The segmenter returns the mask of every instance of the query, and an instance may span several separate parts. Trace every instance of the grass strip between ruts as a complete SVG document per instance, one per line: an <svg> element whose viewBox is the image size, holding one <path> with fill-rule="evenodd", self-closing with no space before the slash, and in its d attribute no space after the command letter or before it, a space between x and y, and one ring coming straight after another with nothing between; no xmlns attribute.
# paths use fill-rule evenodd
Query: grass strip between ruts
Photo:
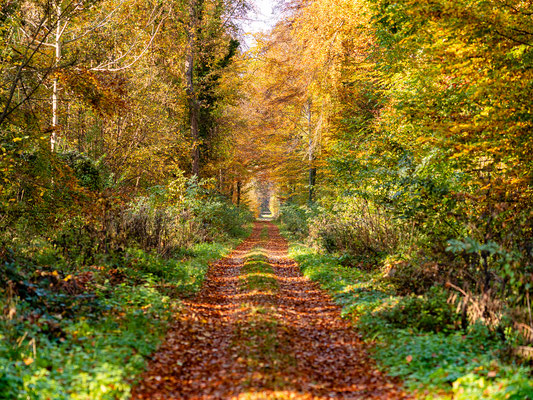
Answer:
<svg viewBox="0 0 533 400"><path fill-rule="evenodd" d="M285 381L283 371L290 365L296 365L290 351L289 345L280 333L283 329L283 323L278 316L275 304L273 300L279 288L276 278L264 250L258 246L248 254L240 273L241 291L246 294L247 301L243 302L240 310L241 314L236 324L232 345L239 355L239 361L244 364L248 372L243 384L248 390L238 398L247 399L263 398L264 391L276 391L283 398L283 389L289 384ZM265 240L265 229L260 237Z"/></svg>

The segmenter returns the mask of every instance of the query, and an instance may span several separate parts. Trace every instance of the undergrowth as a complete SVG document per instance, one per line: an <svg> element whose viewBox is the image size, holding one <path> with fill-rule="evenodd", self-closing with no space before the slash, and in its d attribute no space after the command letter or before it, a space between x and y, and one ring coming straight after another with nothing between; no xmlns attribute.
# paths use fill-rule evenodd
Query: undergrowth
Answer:
<svg viewBox="0 0 533 400"><path fill-rule="evenodd" d="M390 282L378 272L369 272L356 268L343 266L338 256L320 254L302 245L292 244L289 255L299 263L302 271L306 276L317 282L332 295L335 301L343 307L343 316L352 319L355 325L365 336L368 341L374 343L373 353L380 366L393 376L400 377L405 383L407 389L416 393L419 398L486 399L533 399L533 381L530 368L524 365L518 365L516 361L507 355L508 343L481 324L472 325L463 331L453 305L447 302L448 295L443 288L435 287L422 296L399 296Z"/></svg>
<svg viewBox="0 0 533 400"><path fill-rule="evenodd" d="M12 400L21 399L76 399L83 400L110 399L127 399L136 376L144 369L146 359L156 348L166 331L167 322L180 307L179 297L193 294L200 288L209 262L224 255L234 242L224 244L212 243L199 244L169 260L155 253L136 249L126 249L123 253L99 256L94 265L77 267L75 275L68 274L72 269L67 260L51 248L39 243L32 248L15 250L4 264L3 283L0 294L0 399Z"/></svg>

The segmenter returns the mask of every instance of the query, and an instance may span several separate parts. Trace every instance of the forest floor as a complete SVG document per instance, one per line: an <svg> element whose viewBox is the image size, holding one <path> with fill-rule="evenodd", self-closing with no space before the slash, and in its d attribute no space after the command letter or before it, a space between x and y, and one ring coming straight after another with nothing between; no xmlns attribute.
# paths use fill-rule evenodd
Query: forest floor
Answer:
<svg viewBox="0 0 533 400"><path fill-rule="evenodd" d="M349 322L340 317L341 310L323 290L300 273L298 265L287 256L287 241L280 236L277 226L269 222L256 222L252 234L227 257L212 264L202 290L195 297L184 302L184 306L133 393L132 399L327 399L332 398L355 399L401 399L409 397L402 391L400 383L382 374L368 355L366 346Z"/></svg>

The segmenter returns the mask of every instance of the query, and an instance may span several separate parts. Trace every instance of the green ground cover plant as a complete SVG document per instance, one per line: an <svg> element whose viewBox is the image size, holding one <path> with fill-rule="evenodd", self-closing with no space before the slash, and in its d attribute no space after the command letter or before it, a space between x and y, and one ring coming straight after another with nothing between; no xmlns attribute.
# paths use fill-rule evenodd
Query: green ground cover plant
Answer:
<svg viewBox="0 0 533 400"><path fill-rule="evenodd" d="M180 308L179 297L194 294L201 286L209 262L222 256L237 243L235 239L224 243L200 243L170 259L157 254L139 249L127 249L122 255L101 255L96 265L86 266L75 275L68 274L68 260L55 252L53 248L39 246L33 255L27 248L24 256L13 257L5 266L9 277L8 284L0 290L1 311L0 324L0 399L126 399L136 376L144 369L147 357L155 350L166 331L168 322Z"/></svg>
<svg viewBox="0 0 533 400"><path fill-rule="evenodd" d="M447 301L449 296L443 287L433 287L423 295L399 295L393 284L378 271L369 271L342 265L342 258L331 254L321 254L307 246L292 243L289 254L300 264L302 272L308 277L317 282L332 295L335 301L343 307L343 315L353 320L356 327L362 331L368 341L374 343L373 353L382 368L392 375L403 379L407 388L415 391L420 398L487 399L522 399L533 398L533 384L530 367L509 356L509 343L480 323L474 324L462 330L459 316L455 311L455 306Z"/></svg>
<svg viewBox="0 0 533 400"><path fill-rule="evenodd" d="M44 196L34 206L23 200L0 211L0 231L0 399L74 399L79 400L126 399L138 375L143 371L148 356L155 351L168 328L168 323L180 310L180 298L193 295L201 287L210 262L222 257L248 232L252 216L246 208L237 206L212 188L212 180L187 177L178 169L161 184L144 188L135 193L127 192L100 163L76 153L66 153L59 156L57 162L68 164L73 171L56 177L52 184L62 195Z"/></svg>
<svg viewBox="0 0 533 400"><path fill-rule="evenodd" d="M271 293L276 291L277 287L277 283L272 269L268 263L267 258L263 255L253 255L246 260L242 268L243 278L248 289Z"/></svg>

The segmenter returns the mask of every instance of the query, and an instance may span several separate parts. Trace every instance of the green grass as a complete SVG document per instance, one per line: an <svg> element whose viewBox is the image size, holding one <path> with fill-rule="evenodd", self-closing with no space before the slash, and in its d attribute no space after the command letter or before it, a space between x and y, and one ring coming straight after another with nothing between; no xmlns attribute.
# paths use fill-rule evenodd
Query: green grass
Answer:
<svg viewBox="0 0 533 400"><path fill-rule="evenodd" d="M168 322L180 308L179 296L194 294L200 288L210 261L222 257L236 242L222 244L213 243L196 245L179 259L163 259L157 255L137 250L128 250L119 257L101 256L91 278L87 292L74 295L57 290L51 290L43 280L30 271L41 269L55 273L59 282L69 279L65 271L65 262L51 251L42 252L38 257L20 259L5 267L25 281L30 290L22 296L15 296L8 290L0 290L0 358L0 399L20 400L69 399L91 400L128 398L135 377L145 368L146 359L157 347L166 331ZM40 263L29 268L24 262Z"/></svg>
<svg viewBox="0 0 533 400"><path fill-rule="evenodd" d="M278 289L278 284L273 271L267 260L266 256L259 254L247 258L241 270L241 280L243 280L248 290L256 290L264 292L274 293Z"/></svg>
<svg viewBox="0 0 533 400"><path fill-rule="evenodd" d="M242 385L248 389L253 388L261 391L265 390L281 390L291 383L286 380L286 370L289 366L294 367L297 363L290 351L290 344L282 333L284 328L274 307L268 304L256 305L248 303L241 306L245 314L237 323L232 343L233 350L237 352L241 361L246 367L249 374L245 376Z"/></svg>
<svg viewBox="0 0 533 400"><path fill-rule="evenodd" d="M283 334L284 330L283 323L280 319L274 304L271 303L270 297L261 298L253 298L241 305L242 316L237 321L232 343L233 349L247 368L249 374L243 377L242 385L248 389L253 389L250 393L250 398L254 398L253 393L262 398L261 393L265 390L277 390L282 389L287 385L285 373L287 367L296 365L296 361L288 349L290 345ZM248 254L240 272L241 289L252 294L275 294L279 287L273 270L262 248L257 247ZM260 235L268 237L268 233L265 227Z"/></svg>
<svg viewBox="0 0 533 400"><path fill-rule="evenodd" d="M273 293L277 290L278 284L273 271L268 261L265 250L259 246L258 246L246 255L246 259L242 268L240 278L244 283L248 290L255 290L264 292ZM269 238L268 229L265 225L260 232L260 238L263 242Z"/></svg>
<svg viewBox="0 0 533 400"><path fill-rule="evenodd" d="M268 233L268 227L264 226L261 231L260 235L260 239L263 240L267 240L269 236Z"/></svg>
<svg viewBox="0 0 533 400"><path fill-rule="evenodd" d="M337 303L343 306L343 316L351 319L368 341L373 343L373 354L380 366L390 374L401 378L409 390L415 391L420 398L486 399L533 399L533 382L530 368L518 365L505 356L506 344L482 325L471 326L465 333L458 328L457 317L448 303L442 289L433 289L424 296L397 296L392 286L379 274L341 266L340 259L332 255L322 255L304 246L293 244L290 249L290 256L298 262L304 274L315 281L331 294Z"/></svg>

